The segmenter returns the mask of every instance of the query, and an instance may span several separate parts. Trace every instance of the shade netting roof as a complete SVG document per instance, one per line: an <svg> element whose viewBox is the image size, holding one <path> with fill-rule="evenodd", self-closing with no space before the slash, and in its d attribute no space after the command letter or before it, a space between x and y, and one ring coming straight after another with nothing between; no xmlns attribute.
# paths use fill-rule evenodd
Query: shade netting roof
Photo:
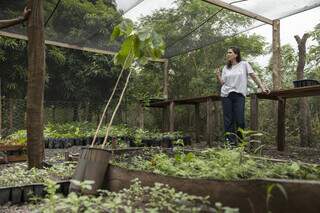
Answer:
<svg viewBox="0 0 320 213"><path fill-rule="evenodd" d="M228 10L201 0L81 0L44 0L45 20L45 40L55 44L71 48L91 48L95 51L117 51L119 44L110 41L110 37L113 27L124 19L132 19L138 26L149 25L153 25L156 30L164 36L167 45L166 50L165 57L169 58L181 54L205 47L228 37L233 36L265 24L264 23ZM279 19L320 6L320 0L221 0L220 2L226 3L259 15L271 20ZM15 17L20 14L23 9L26 2L19 0L0 0L0 19L6 19ZM22 25L8 28L1 31L0 35L15 37L26 35L26 27Z"/></svg>

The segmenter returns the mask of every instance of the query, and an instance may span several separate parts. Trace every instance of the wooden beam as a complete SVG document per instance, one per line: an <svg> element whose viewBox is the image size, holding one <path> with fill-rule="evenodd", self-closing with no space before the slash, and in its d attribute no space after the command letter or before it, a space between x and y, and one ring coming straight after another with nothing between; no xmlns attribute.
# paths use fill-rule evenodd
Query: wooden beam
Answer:
<svg viewBox="0 0 320 213"><path fill-rule="evenodd" d="M116 52L98 49L92 48L83 47L76 45L59 42L47 40L45 40L45 44L47 45L51 45L60 47L65 48L78 50L83 51L90 52L107 55L115 55L116 53ZM27 41L28 39L26 36L13 33L6 32L4 31L0 31L0 36L3 36L12 38L16 39L25 40ZM165 58L161 59L158 59L148 58L149 61L165 63L165 62L169 60Z"/></svg>
<svg viewBox="0 0 320 213"><path fill-rule="evenodd" d="M208 3L213 4L215 5L231 11L241 14L246 16L260 21L271 25L273 24L273 22L272 20L262 16L236 6L232 5L229 4L219 0L201 0Z"/></svg>
<svg viewBox="0 0 320 213"><path fill-rule="evenodd" d="M282 88L281 66L281 62L280 47L281 49L280 42L280 20L274 20L272 26L273 30L273 34L272 51L273 51L272 58L272 66L273 88L274 90L278 90Z"/></svg>
<svg viewBox="0 0 320 213"><path fill-rule="evenodd" d="M285 149L285 113L286 99L284 98L279 98L278 101L278 112L277 129L277 147L278 151L284 151Z"/></svg>

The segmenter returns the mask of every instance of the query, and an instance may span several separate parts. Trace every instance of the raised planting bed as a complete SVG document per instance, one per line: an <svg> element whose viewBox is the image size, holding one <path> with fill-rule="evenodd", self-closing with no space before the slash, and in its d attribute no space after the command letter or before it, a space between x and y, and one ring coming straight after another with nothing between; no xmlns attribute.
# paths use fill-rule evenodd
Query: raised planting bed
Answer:
<svg viewBox="0 0 320 213"><path fill-rule="evenodd" d="M38 197L43 198L46 194L46 188L45 184L41 183L37 183L33 184L19 186L9 187L0 187L0 205L3 205L9 202L13 204L19 204L30 201L33 197ZM70 182L68 181L60 181L56 183L59 187L59 188L57 192L67 196L69 192L69 188Z"/></svg>
<svg viewBox="0 0 320 213"><path fill-rule="evenodd" d="M26 150L26 146L24 145L13 145L5 144L7 145L1 144L0 147L0 163L6 163L17 162L26 161L27 159Z"/></svg>
<svg viewBox="0 0 320 213"><path fill-rule="evenodd" d="M7 212L22 212L26 213L31 212L46 212L50 209L50 212L130 212L204 212L235 213L240 212L235 208L226 207L219 203L213 203L209 202L207 197L196 196L183 193L163 184L157 183L150 187L145 187L141 185L141 182L136 179L130 183L130 187L127 188L118 192L112 192L104 190L100 192L97 196L88 195L84 195L80 193L69 193L66 197L57 195L56 192L57 185L49 182L46 188L48 192L45 199L40 200L32 205L15 205L0 207L0 211ZM90 185L88 181L85 181L78 184L86 188Z"/></svg>
<svg viewBox="0 0 320 213"><path fill-rule="evenodd" d="M44 188L45 184L49 181L59 182L61 192L66 195L68 194L69 180L74 172L75 166L75 162L62 162L63 156L55 156L55 157L48 159L49 164L47 163L46 167L42 169L35 169L37 168L28 169L27 163L21 163L2 165L2 168L0 170L0 205L9 202L15 204L27 201L34 195L42 197L45 192ZM29 195L31 191L33 195Z"/></svg>
<svg viewBox="0 0 320 213"><path fill-rule="evenodd" d="M99 184L94 189L103 188L112 191L116 191L128 187L131 180L138 178L143 186L150 186L157 182L167 184L175 189L189 194L205 196L209 196L210 202L221 202L223 205L240 208L240 212L319 212L320 204L318 201L320 198L320 173L319 166L315 165L306 165L292 162L286 163L276 163L265 160L252 159L244 155L241 150L208 150L201 152L184 152L181 150L177 152L167 151L163 152L156 149L103 150L84 148L81 154L74 178L81 180L87 179L94 180L95 177L99 177ZM111 165L107 166L105 164L112 159ZM96 164L96 169L92 169L94 164Z"/></svg>

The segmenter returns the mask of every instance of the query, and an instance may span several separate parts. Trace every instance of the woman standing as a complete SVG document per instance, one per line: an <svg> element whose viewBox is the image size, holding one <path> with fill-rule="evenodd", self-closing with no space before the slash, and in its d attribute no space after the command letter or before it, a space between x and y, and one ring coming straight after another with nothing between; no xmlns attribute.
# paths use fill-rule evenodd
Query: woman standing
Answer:
<svg viewBox="0 0 320 213"><path fill-rule="evenodd" d="M244 115L245 107L245 97L247 94L247 88L248 76L250 76L254 81L261 89L263 93L269 93L270 91L263 85L261 81L258 77L254 72L250 64L246 61L242 61L241 56L240 49L237 47L230 47L227 52L226 59L227 57L227 64L223 68L221 74L221 70L217 68L216 76L221 85L221 92L223 112L224 122L224 129L226 133L233 133L226 136L226 140L232 145L237 145L236 140L235 134L237 133L239 137L243 137L242 136L238 130L239 128L244 129L245 127L245 119Z"/></svg>

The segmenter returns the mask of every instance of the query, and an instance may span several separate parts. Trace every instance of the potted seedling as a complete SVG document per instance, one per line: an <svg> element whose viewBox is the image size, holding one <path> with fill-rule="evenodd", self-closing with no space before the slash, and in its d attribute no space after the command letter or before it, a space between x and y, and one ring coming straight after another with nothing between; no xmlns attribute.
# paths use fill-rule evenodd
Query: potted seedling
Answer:
<svg viewBox="0 0 320 213"><path fill-rule="evenodd" d="M150 28L144 28L139 30L135 30L131 21L126 20L119 25L115 27L112 36L114 40L119 37L123 37L123 42L119 51L114 58L115 65L120 65L122 68L112 93L103 112L90 148L82 148L79 162L74 177L77 181L90 180L94 181L92 189L87 191L87 193L96 193L97 190L102 187L104 181L104 177L106 173L111 155L110 151L104 149L109 145L107 140L109 135L113 120L122 100L125 91L128 85L130 77L134 69L132 68L133 64L138 65L145 65L148 61L148 57L156 58L161 56L164 51L164 44L162 38ZM125 84L123 88L118 102L113 112L110 120L107 126L104 140L102 145L98 148L94 148L97 136L106 112L112 98L117 87L119 81L125 70L128 70ZM79 191L79 187L71 183L70 190Z"/></svg>

